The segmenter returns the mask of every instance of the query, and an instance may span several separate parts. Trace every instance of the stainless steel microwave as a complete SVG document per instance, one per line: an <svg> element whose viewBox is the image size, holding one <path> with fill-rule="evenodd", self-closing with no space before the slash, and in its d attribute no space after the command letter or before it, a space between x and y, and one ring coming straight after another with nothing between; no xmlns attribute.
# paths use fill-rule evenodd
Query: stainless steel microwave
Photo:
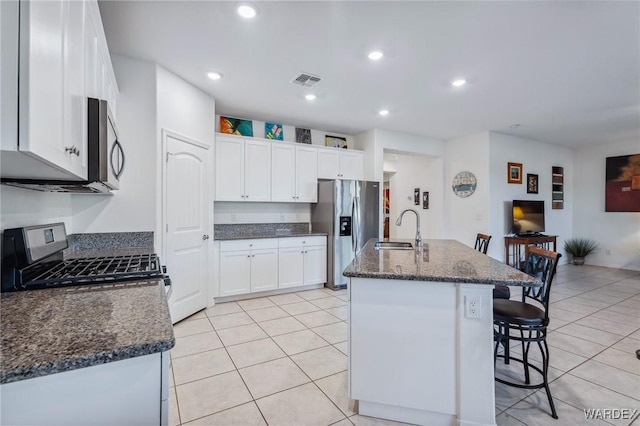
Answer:
<svg viewBox="0 0 640 426"><path fill-rule="evenodd" d="M110 191L119 189L119 180L124 170L125 160L124 151L118 137L118 132L114 118L109 108L107 101L93 98L88 98L87 142L88 146L88 179L84 181L52 180L17 179L2 179L2 184L46 192L86 193L110 193Z"/></svg>

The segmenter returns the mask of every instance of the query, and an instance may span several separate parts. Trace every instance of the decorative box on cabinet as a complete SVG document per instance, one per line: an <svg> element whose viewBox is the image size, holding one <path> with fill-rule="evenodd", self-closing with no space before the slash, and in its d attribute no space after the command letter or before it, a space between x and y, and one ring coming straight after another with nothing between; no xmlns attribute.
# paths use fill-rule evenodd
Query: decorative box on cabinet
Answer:
<svg viewBox="0 0 640 426"><path fill-rule="evenodd" d="M216 201L271 201L271 187L270 183L271 173L271 142L231 137L217 137L215 151L216 159L216 168L215 172L216 180Z"/></svg>
<svg viewBox="0 0 640 426"><path fill-rule="evenodd" d="M564 176L563 167L553 166L552 169L552 209L564 209Z"/></svg>
<svg viewBox="0 0 640 426"><path fill-rule="evenodd" d="M359 151L331 148L318 148L318 179L325 179L360 180L364 179L363 166L363 153Z"/></svg>
<svg viewBox="0 0 640 426"><path fill-rule="evenodd" d="M232 240L220 242L220 297L229 296L261 291L273 290L278 288L278 239L268 239L244 240Z"/></svg>

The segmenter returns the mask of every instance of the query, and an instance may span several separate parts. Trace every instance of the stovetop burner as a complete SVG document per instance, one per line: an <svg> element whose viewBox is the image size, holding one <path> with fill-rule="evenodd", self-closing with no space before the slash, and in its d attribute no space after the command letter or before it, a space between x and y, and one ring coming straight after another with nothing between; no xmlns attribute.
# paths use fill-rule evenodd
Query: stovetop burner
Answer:
<svg viewBox="0 0 640 426"><path fill-rule="evenodd" d="M126 255L91 258L80 258L63 261L35 264L22 270L22 283L30 288L39 287L53 287L53 286L128 280L152 277L161 277L163 272L155 254L145 254L143 255Z"/></svg>

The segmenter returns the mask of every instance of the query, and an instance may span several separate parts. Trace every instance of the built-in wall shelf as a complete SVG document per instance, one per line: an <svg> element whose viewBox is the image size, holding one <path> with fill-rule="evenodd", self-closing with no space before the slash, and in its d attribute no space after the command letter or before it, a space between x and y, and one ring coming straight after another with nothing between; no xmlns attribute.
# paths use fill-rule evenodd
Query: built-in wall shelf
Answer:
<svg viewBox="0 0 640 426"><path fill-rule="evenodd" d="M552 209L564 209L564 174L563 167L553 166L552 169Z"/></svg>

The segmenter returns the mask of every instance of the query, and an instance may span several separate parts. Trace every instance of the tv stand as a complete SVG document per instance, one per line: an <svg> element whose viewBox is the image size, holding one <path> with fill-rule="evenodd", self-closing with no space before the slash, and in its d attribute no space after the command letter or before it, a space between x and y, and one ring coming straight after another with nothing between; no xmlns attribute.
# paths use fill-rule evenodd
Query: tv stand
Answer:
<svg viewBox="0 0 640 426"><path fill-rule="evenodd" d="M534 246L557 252L556 242L557 244L557 236L553 236L531 233L505 237L505 263L522 270L524 267L524 262L528 255L530 246Z"/></svg>

